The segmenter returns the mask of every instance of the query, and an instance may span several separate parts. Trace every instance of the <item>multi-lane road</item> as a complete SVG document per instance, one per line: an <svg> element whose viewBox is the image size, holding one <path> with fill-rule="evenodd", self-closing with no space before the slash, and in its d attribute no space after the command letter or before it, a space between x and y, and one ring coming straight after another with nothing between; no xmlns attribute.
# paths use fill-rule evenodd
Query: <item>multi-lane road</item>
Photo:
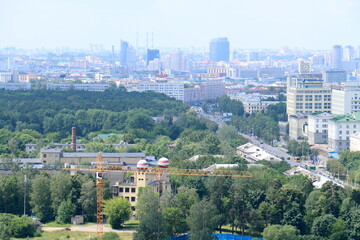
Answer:
<svg viewBox="0 0 360 240"><path fill-rule="evenodd" d="M296 162L292 156L288 154L287 153L287 149L283 147L274 147L265 143L254 136L252 136L242 133L238 133L247 139L252 143L260 147L268 152L273 155L277 157L285 159L291 166L301 166L301 163ZM315 171L311 171L312 173L317 175L321 178L325 178L326 180L334 182L334 183L343 187L348 184L345 182L337 178L331 176L331 173L323 169L319 169ZM220 127L224 124L223 119L221 116L216 116L207 114L201 111L196 111L198 115L202 117L213 121L217 123ZM321 160L325 161L328 159L323 159Z"/></svg>

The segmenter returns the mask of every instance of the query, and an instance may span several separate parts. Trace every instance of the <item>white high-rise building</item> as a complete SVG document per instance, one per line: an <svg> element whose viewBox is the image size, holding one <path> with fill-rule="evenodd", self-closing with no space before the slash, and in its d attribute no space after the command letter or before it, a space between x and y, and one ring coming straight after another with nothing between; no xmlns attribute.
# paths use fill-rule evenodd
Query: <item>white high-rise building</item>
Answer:
<svg viewBox="0 0 360 240"><path fill-rule="evenodd" d="M0 82L18 82L18 72L14 70L7 70L9 71L4 71L0 72Z"/></svg>
<svg viewBox="0 0 360 240"><path fill-rule="evenodd" d="M302 113L309 114L317 112L330 112L331 106L331 88L323 86L322 74L299 74L297 77L288 77L287 96L287 115L294 115L297 113Z"/></svg>
<svg viewBox="0 0 360 240"><path fill-rule="evenodd" d="M137 87L139 92L148 91L152 91L160 93L163 93L178 100L184 101L184 85L185 84L176 82L160 81L149 81L145 82L141 82Z"/></svg>
<svg viewBox="0 0 360 240"><path fill-rule="evenodd" d="M328 125L328 147L330 151L341 152L345 151L346 149L350 148L350 136L357 134L360 130L360 113L354 113L350 115L341 115L336 117L329 120Z"/></svg>
<svg viewBox="0 0 360 240"><path fill-rule="evenodd" d="M343 51L342 46L338 45L334 45L336 46L333 46L333 49L331 57L332 61L331 62L331 68L334 69L342 69L342 65Z"/></svg>
<svg viewBox="0 0 360 240"><path fill-rule="evenodd" d="M360 87L358 82L346 82L342 88L343 89L333 89L332 92L332 97L331 112L334 114L349 114L357 112L360 112Z"/></svg>
<svg viewBox="0 0 360 240"><path fill-rule="evenodd" d="M308 116L308 133L307 131L309 145L310 144L323 144L328 142L328 121L334 117L332 114L328 113L324 112L326 113L315 113Z"/></svg>
<svg viewBox="0 0 360 240"><path fill-rule="evenodd" d="M343 60L346 61L350 61L354 59L355 57L355 51L353 47L351 46L345 46L343 50Z"/></svg>

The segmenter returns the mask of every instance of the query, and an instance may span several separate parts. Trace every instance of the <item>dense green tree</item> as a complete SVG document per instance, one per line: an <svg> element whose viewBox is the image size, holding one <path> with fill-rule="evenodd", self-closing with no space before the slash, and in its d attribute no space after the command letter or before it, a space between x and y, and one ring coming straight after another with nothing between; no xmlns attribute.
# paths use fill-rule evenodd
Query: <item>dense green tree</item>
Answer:
<svg viewBox="0 0 360 240"><path fill-rule="evenodd" d="M350 212L348 217L346 221L346 223L348 234L348 238L349 240L353 240L360 239L360 208L358 207L354 207Z"/></svg>
<svg viewBox="0 0 360 240"><path fill-rule="evenodd" d="M32 207L32 210L35 214L42 222L46 222L52 220L53 218L53 209L51 208L52 204L51 198L50 181L49 177L45 175L38 175L32 182L32 191L30 196L31 198L30 203Z"/></svg>
<svg viewBox="0 0 360 240"><path fill-rule="evenodd" d="M105 234L104 232L103 239L104 240L120 240L120 237L114 232L106 232Z"/></svg>
<svg viewBox="0 0 360 240"><path fill-rule="evenodd" d="M336 222L336 218L333 215L329 214L325 214L325 215L315 218L315 219L312 226L311 231L314 235L325 237L328 237L331 233L332 228L331 230L332 225Z"/></svg>
<svg viewBox="0 0 360 240"><path fill-rule="evenodd" d="M71 216L72 218L75 214L76 210L76 206L69 199L61 202L61 203L57 210L56 222L62 224L71 222Z"/></svg>
<svg viewBox="0 0 360 240"><path fill-rule="evenodd" d="M169 236L174 236L178 234L185 233L188 229L188 227L186 223L186 218L185 213L184 213L178 208L172 207L168 207L170 208L165 208L162 213L163 214L164 222L164 226L166 231L166 235Z"/></svg>
<svg viewBox="0 0 360 240"><path fill-rule="evenodd" d="M93 180L89 180L81 185L81 195L79 199L78 198L78 203L81 204L83 214L85 218L85 220L89 221L94 220L94 217L96 213L96 205L97 207L96 200L96 191L95 184Z"/></svg>
<svg viewBox="0 0 360 240"><path fill-rule="evenodd" d="M155 193L149 188L144 188L138 197L138 200L136 208L137 210L137 216L139 220L139 226L134 236L134 240L162 240L166 238L166 234L164 226L164 221L161 209L160 208L160 203L159 196Z"/></svg>
<svg viewBox="0 0 360 240"><path fill-rule="evenodd" d="M51 177L50 182L51 199L52 203L51 205L55 214L56 214L61 203L68 199L70 193L72 189L72 181L71 177L69 173L61 172L57 173Z"/></svg>
<svg viewBox="0 0 360 240"><path fill-rule="evenodd" d="M188 224L191 232L190 239L195 240L209 240L213 239L212 233L213 233L219 221L216 208L211 202L206 199L204 199L194 204L190 209L190 213L187 219Z"/></svg>
<svg viewBox="0 0 360 240"><path fill-rule="evenodd" d="M113 198L105 201L105 206L104 210L106 215L108 216L108 220L110 224L113 229L118 229L122 227L123 223L129 219L131 215L131 207L129 202L127 199L119 197L115 197Z"/></svg>
<svg viewBox="0 0 360 240"><path fill-rule="evenodd" d="M294 226L286 225L270 225L264 229L263 235L264 239L269 240L275 240L292 239L296 239L298 235L298 231Z"/></svg>

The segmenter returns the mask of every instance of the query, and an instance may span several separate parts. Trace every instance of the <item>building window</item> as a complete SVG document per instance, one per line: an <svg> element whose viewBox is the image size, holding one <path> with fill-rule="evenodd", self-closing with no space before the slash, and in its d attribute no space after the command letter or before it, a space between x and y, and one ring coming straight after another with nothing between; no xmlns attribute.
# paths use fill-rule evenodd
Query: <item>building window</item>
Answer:
<svg viewBox="0 0 360 240"><path fill-rule="evenodd" d="M46 158L48 156L45 154L43 154L43 158Z"/></svg>
<svg viewBox="0 0 360 240"><path fill-rule="evenodd" d="M322 95L315 95L315 101L322 101Z"/></svg>
<svg viewBox="0 0 360 240"><path fill-rule="evenodd" d="M296 109L303 109L303 103L296 103Z"/></svg>
<svg viewBox="0 0 360 240"><path fill-rule="evenodd" d="M324 95L324 101L331 101L331 95Z"/></svg>
<svg viewBox="0 0 360 240"><path fill-rule="evenodd" d="M339 134L342 134L342 131L339 131Z"/></svg>
<svg viewBox="0 0 360 240"><path fill-rule="evenodd" d="M324 109L330 109L331 108L331 104L329 103L324 103Z"/></svg>
<svg viewBox="0 0 360 240"><path fill-rule="evenodd" d="M296 101L303 101L303 95L296 95Z"/></svg>
<svg viewBox="0 0 360 240"><path fill-rule="evenodd" d="M125 192L128 193L130 192L130 189L129 188L125 188Z"/></svg>
<svg viewBox="0 0 360 240"><path fill-rule="evenodd" d="M347 136L349 133L349 131L346 131Z"/></svg>
<svg viewBox="0 0 360 240"><path fill-rule="evenodd" d="M120 187L119 190L119 192L123 192L123 187Z"/></svg>
<svg viewBox="0 0 360 240"><path fill-rule="evenodd" d="M305 95L305 101L312 101L313 99L312 95Z"/></svg>
<svg viewBox="0 0 360 240"><path fill-rule="evenodd" d="M305 103L305 109L312 109L312 103Z"/></svg>
<svg viewBox="0 0 360 240"><path fill-rule="evenodd" d="M136 188L131 188L131 192L134 193L136 192Z"/></svg>
<svg viewBox="0 0 360 240"><path fill-rule="evenodd" d="M323 124L322 126L323 128L327 128L327 124Z"/></svg>
<svg viewBox="0 0 360 240"><path fill-rule="evenodd" d="M131 202L135 202L136 198L137 197L131 197Z"/></svg>
<svg viewBox="0 0 360 240"><path fill-rule="evenodd" d="M353 125L353 128L356 128L356 125Z"/></svg>
<svg viewBox="0 0 360 240"><path fill-rule="evenodd" d="M321 109L322 107L322 103L315 103L315 109Z"/></svg>

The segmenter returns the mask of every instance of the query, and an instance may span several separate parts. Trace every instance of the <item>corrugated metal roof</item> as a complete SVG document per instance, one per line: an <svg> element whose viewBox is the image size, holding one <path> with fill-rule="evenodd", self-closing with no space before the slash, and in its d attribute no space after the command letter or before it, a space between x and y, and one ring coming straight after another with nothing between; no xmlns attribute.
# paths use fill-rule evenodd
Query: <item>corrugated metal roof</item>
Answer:
<svg viewBox="0 0 360 240"><path fill-rule="evenodd" d="M105 158L145 158L145 154L141 152L139 153L102 153L102 157ZM99 155L98 153L82 152L63 152L62 155L62 157L67 158L75 158L79 157L84 158L95 158Z"/></svg>

